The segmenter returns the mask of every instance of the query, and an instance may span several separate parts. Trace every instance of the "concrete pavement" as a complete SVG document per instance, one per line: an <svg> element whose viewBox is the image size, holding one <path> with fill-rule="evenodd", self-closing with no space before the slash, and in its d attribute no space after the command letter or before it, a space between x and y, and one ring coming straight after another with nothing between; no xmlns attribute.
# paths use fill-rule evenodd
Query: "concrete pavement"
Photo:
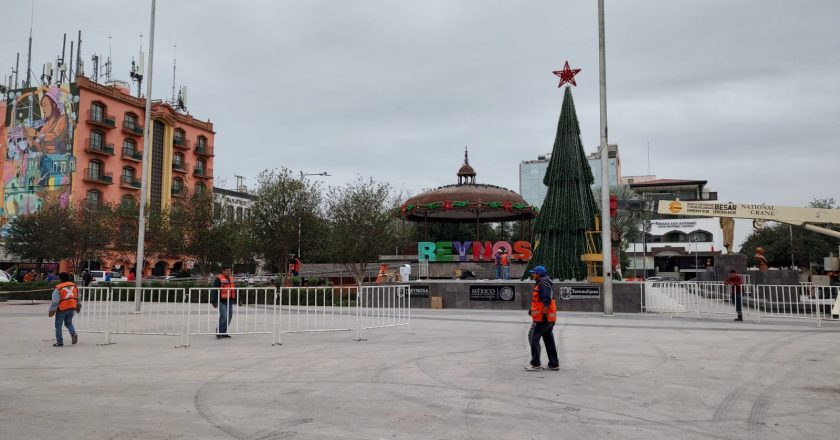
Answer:
<svg viewBox="0 0 840 440"><path fill-rule="evenodd" d="M288 334L282 346L272 348L270 335L240 336L222 340L194 335L190 349L176 349L177 337L115 335L116 345L97 346L103 335L82 333L79 345L52 348L52 320L46 316L47 304L0 303L0 439L526 439L810 439L835 438L840 404L840 324L827 322L821 330L805 322L735 323L723 318L693 319L635 315L561 314L556 331L561 362L560 372L526 372L523 368L528 359L526 311L440 310L413 310L412 334L403 327L367 331L367 342L354 342L350 333Z"/></svg>

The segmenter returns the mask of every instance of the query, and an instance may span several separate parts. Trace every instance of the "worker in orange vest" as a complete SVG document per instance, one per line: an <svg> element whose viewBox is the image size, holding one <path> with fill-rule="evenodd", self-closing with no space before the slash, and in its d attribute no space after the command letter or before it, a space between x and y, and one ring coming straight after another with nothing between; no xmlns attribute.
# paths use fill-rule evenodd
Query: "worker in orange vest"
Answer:
<svg viewBox="0 0 840 440"><path fill-rule="evenodd" d="M556 305L553 292L551 278L547 275L545 267L540 265L529 271L532 280L536 281L532 294L531 306L529 312L532 319L532 325L529 332L529 341L531 349L531 362L524 368L529 371L535 371L542 370L541 361L540 338L544 342L548 357L548 370L559 370L559 361L553 334L553 330L556 320Z"/></svg>
<svg viewBox="0 0 840 440"><path fill-rule="evenodd" d="M232 275L230 266L223 266L222 271L213 282L212 287L219 289L211 291L210 302L214 308L219 308L219 320L216 337L218 339L231 337L228 333L228 327L233 315L233 305L237 304L237 293L234 278ZM241 299L238 304L242 305Z"/></svg>
<svg viewBox="0 0 840 440"><path fill-rule="evenodd" d="M502 267L502 279L506 280L510 280L510 256L508 253L507 249L503 248L501 250L502 252L500 258L500 263Z"/></svg>
<svg viewBox="0 0 840 440"><path fill-rule="evenodd" d="M78 343L78 335L72 323L72 319L76 311L80 310L81 304L77 287L71 280L70 275L64 271L59 274L60 283L56 285L52 293L52 300L48 314L49 317L55 317L55 325L56 343L53 344L54 347L63 347L62 325L66 326L71 336L72 344Z"/></svg>

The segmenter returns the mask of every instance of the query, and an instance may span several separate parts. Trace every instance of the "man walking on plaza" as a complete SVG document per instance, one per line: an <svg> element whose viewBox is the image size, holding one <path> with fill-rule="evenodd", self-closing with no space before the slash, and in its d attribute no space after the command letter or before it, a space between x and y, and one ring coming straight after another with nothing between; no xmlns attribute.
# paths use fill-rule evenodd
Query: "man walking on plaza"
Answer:
<svg viewBox="0 0 840 440"><path fill-rule="evenodd" d="M547 274L545 267L540 265L529 271L532 280L536 281L532 294L532 299L529 312L533 322L529 332L529 340L531 351L531 362L524 368L529 371L542 370L541 359L540 338L544 342L548 357L548 370L559 370L559 362L553 334L553 330L556 320L556 304L554 298L551 279Z"/></svg>
<svg viewBox="0 0 840 440"><path fill-rule="evenodd" d="M495 256L495 279L501 279L502 275L502 269L501 260L503 249L499 248L496 252Z"/></svg>
<svg viewBox="0 0 840 440"><path fill-rule="evenodd" d="M221 274L214 279L212 286L218 290L211 291L210 300L214 308L219 307L219 321L216 335L217 339L226 338L231 338L228 334L228 327L233 315L233 306L237 304L237 293L235 283L229 266L224 266Z"/></svg>
<svg viewBox="0 0 840 440"><path fill-rule="evenodd" d="M735 304L737 315L736 321L743 321L742 312L742 286L743 282L742 278L735 270L731 270L729 275L725 281L724 285L730 286L730 295L731 301Z"/></svg>
<svg viewBox="0 0 840 440"><path fill-rule="evenodd" d="M53 344L54 348L63 346L62 326L66 326L71 336L72 344L78 343L78 336L72 322L72 319L76 311L80 310L81 304L79 300L78 290L76 286L70 279L70 275L64 271L59 274L60 283L56 285L52 293L52 300L48 314L49 317L55 317L55 325L56 343Z"/></svg>

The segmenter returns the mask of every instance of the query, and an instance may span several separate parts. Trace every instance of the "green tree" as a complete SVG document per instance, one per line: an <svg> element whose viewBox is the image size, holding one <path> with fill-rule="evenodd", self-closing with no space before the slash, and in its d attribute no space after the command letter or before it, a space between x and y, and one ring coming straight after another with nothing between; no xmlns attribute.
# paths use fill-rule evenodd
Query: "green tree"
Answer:
<svg viewBox="0 0 840 440"><path fill-rule="evenodd" d="M587 274L585 264L580 258L587 250L586 231L594 229L598 207L593 197L591 186L594 180L581 143L579 125L570 88L566 87L551 159L543 183L548 186L547 193L534 226L537 244L528 268L538 265L544 265L553 278L584 280Z"/></svg>
<svg viewBox="0 0 840 440"><path fill-rule="evenodd" d="M330 257L334 262L343 264L359 284L363 282L369 263L377 261L379 255L387 253L392 250L398 233L396 221L399 203L399 197L395 195L388 184L358 178L357 180L344 186L330 188L325 202L329 228Z"/></svg>
<svg viewBox="0 0 840 440"><path fill-rule="evenodd" d="M256 194L257 198L251 207L249 222L255 252L269 264L285 272L288 259L291 253L297 253L299 230L302 237L311 237L311 231L321 214L320 207L322 199L319 184L308 180L295 178L289 169L282 168L278 170L265 170L257 177L258 187Z"/></svg>

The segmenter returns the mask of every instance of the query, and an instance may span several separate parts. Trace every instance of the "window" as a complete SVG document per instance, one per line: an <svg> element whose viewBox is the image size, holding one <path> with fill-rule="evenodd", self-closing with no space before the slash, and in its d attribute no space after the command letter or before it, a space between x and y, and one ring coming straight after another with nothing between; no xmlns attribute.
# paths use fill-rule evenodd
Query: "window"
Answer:
<svg viewBox="0 0 840 440"><path fill-rule="evenodd" d="M100 150L104 149L104 136L102 132L96 131L92 131L90 141L90 148Z"/></svg>
<svg viewBox="0 0 840 440"><path fill-rule="evenodd" d="M205 161L202 159L200 159L196 161L196 165L195 169L197 174L204 174L205 168Z"/></svg>
<svg viewBox="0 0 840 440"><path fill-rule="evenodd" d="M197 148L199 149L203 149L206 147L207 141L206 137L202 136L199 136L198 139Z"/></svg>
<svg viewBox="0 0 840 440"><path fill-rule="evenodd" d="M135 170L131 167L124 167L122 170L122 178L123 182L128 183L133 183Z"/></svg>
<svg viewBox="0 0 840 440"><path fill-rule="evenodd" d="M125 120L124 118L125 125L129 126L131 128L132 126L136 126L138 121L136 115L132 113L126 113L125 116Z"/></svg>
<svg viewBox="0 0 840 440"><path fill-rule="evenodd" d="M133 197L129 195L123 195L121 199L121 206L126 207L134 207L136 203L136 199Z"/></svg>
<svg viewBox="0 0 840 440"><path fill-rule="evenodd" d="M689 240L693 242L713 242L712 234L701 230L692 232L689 236Z"/></svg>
<svg viewBox="0 0 840 440"><path fill-rule="evenodd" d="M173 166L177 168L182 168L183 166L183 155L179 153L177 153L173 155Z"/></svg>
<svg viewBox="0 0 840 440"><path fill-rule="evenodd" d="M183 181L179 178L175 178L172 182L172 194L173 194L177 195L181 193L183 186Z"/></svg>
<svg viewBox="0 0 840 440"><path fill-rule="evenodd" d="M99 122L104 122L105 118L105 108L103 104L95 102L91 105L90 116L91 120Z"/></svg>
<svg viewBox="0 0 840 440"><path fill-rule="evenodd" d="M88 208L98 208L100 204L101 200L101 193L97 190L89 190L86 195L86 204Z"/></svg>
<svg viewBox="0 0 840 440"><path fill-rule="evenodd" d="M136 143L134 140L130 139L124 139L123 147L126 153L127 154L132 155L137 151L136 148Z"/></svg>
<svg viewBox="0 0 840 440"><path fill-rule="evenodd" d="M226 220L229 221L235 220L234 219L234 209L232 205L228 205L226 208Z"/></svg>
<svg viewBox="0 0 840 440"><path fill-rule="evenodd" d="M185 133L183 129L177 128L174 132L174 139L175 143L179 144L183 143L183 142L185 138Z"/></svg>
<svg viewBox="0 0 840 440"><path fill-rule="evenodd" d="M243 208L241 207L237 207L236 210L236 219L237 221L241 221L243 218Z"/></svg>
<svg viewBox="0 0 840 440"><path fill-rule="evenodd" d="M102 172L103 168L102 163L96 160L94 160L89 163L89 168L88 177L94 179L98 179L102 176Z"/></svg>
<svg viewBox="0 0 840 440"><path fill-rule="evenodd" d="M663 236L663 242L667 243L680 242L687 242L687 236L685 233L677 231L673 231L668 233Z"/></svg>
<svg viewBox="0 0 840 440"><path fill-rule="evenodd" d="M205 192L206 188L204 184L202 183L198 183L195 187L195 192L198 194L202 194Z"/></svg>

